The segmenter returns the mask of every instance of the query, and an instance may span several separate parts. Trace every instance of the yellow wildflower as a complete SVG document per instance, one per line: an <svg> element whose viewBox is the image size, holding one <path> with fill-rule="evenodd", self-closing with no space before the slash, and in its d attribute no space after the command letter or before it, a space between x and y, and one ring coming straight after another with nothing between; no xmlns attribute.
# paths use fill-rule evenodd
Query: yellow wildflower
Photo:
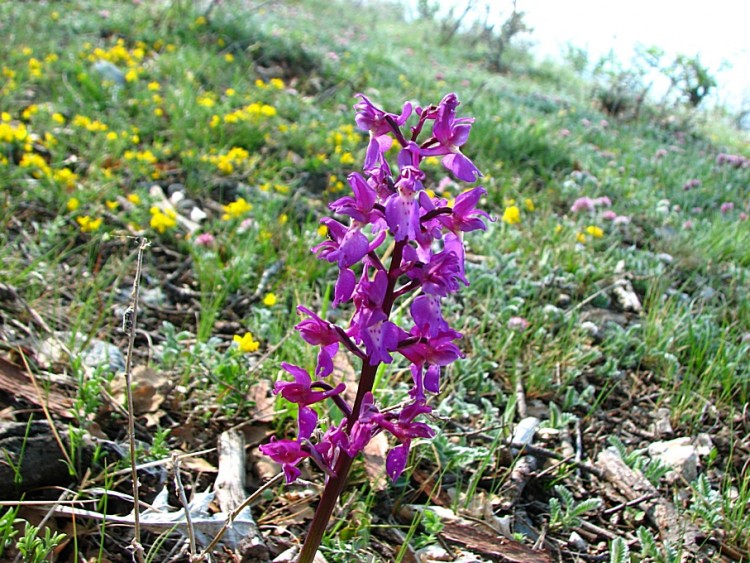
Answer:
<svg viewBox="0 0 750 563"><path fill-rule="evenodd" d="M141 199L139 195L135 193L131 193L126 196L127 200L134 205L137 205L141 203Z"/></svg>
<svg viewBox="0 0 750 563"><path fill-rule="evenodd" d="M62 185L67 188L73 188L78 177L68 167L61 169L54 172L53 179L58 183Z"/></svg>
<svg viewBox="0 0 750 563"><path fill-rule="evenodd" d="M328 228L324 225L320 225L317 229L317 234L322 237L326 236L328 232Z"/></svg>
<svg viewBox="0 0 750 563"><path fill-rule="evenodd" d="M148 90L152 91L156 91L160 90L160 86L159 82L155 81L151 81L147 86Z"/></svg>
<svg viewBox="0 0 750 563"><path fill-rule="evenodd" d="M177 223L176 220L176 213L170 209L162 210L155 206L150 208L150 212L152 215L150 222L150 227L162 234L167 230L175 227Z"/></svg>
<svg viewBox="0 0 750 563"><path fill-rule="evenodd" d="M234 61L234 56L230 53L226 53L224 56L224 61L230 63Z"/></svg>
<svg viewBox="0 0 750 563"><path fill-rule="evenodd" d="M586 237L583 233L579 232L577 233L576 234L576 240L577 242L582 244L586 242Z"/></svg>
<svg viewBox="0 0 750 563"><path fill-rule="evenodd" d="M80 227L81 232L85 233L97 231L100 227L103 221L102 218L93 219L88 215L76 218L76 219Z"/></svg>
<svg viewBox="0 0 750 563"><path fill-rule="evenodd" d="M80 206L80 201L76 198L74 197L69 199L66 205L68 211L73 212L77 210Z"/></svg>
<svg viewBox="0 0 750 563"><path fill-rule="evenodd" d="M198 97L197 102L199 106L206 107L212 107L215 105L215 101L213 95L209 93L202 95Z"/></svg>
<svg viewBox="0 0 750 563"><path fill-rule="evenodd" d="M38 111L38 106L34 104L32 104L27 107L27 108L23 110L22 114L21 114L23 119L27 121L34 115L39 112Z"/></svg>
<svg viewBox="0 0 750 563"><path fill-rule="evenodd" d="M65 117L60 113L56 112L54 113L53 113L51 117L53 121L59 124L64 124L65 122Z"/></svg>
<svg viewBox="0 0 750 563"><path fill-rule="evenodd" d="M238 346L239 350L243 353L251 353L257 351L259 348L259 343L254 340L253 336L250 332L246 332L243 336L238 335L234 335L233 340Z"/></svg>
<svg viewBox="0 0 750 563"><path fill-rule="evenodd" d="M222 216L222 220L228 220L240 217L248 212L252 209L252 205L243 198L241 197L235 201L223 206L224 213Z"/></svg>
<svg viewBox="0 0 750 563"><path fill-rule="evenodd" d="M125 80L128 82L134 82L138 80L138 73L135 69L131 68L126 72L125 76Z"/></svg>
<svg viewBox="0 0 750 563"><path fill-rule="evenodd" d="M524 205L526 209L530 212L536 211L535 210L535 206L533 201L531 198L528 198L524 199Z"/></svg>
<svg viewBox="0 0 750 563"><path fill-rule="evenodd" d="M502 218L504 222L510 225L516 224L521 222L520 211L516 205L512 205L505 208Z"/></svg>
<svg viewBox="0 0 750 563"><path fill-rule="evenodd" d="M119 205L119 203L115 200L107 200L106 199L105 204L109 210L113 211L117 209Z"/></svg>
<svg viewBox="0 0 750 563"><path fill-rule="evenodd" d="M590 235L595 238L602 238L604 234L603 230L599 227L595 226L589 226L586 228L586 232Z"/></svg>
<svg viewBox="0 0 750 563"><path fill-rule="evenodd" d="M277 301L277 298L274 293L267 293L263 300L263 304L270 307L271 306L275 305Z"/></svg>
<svg viewBox="0 0 750 563"><path fill-rule="evenodd" d="M284 82L282 79L278 78L272 78L269 82L270 86L280 90L284 88L285 86Z"/></svg>

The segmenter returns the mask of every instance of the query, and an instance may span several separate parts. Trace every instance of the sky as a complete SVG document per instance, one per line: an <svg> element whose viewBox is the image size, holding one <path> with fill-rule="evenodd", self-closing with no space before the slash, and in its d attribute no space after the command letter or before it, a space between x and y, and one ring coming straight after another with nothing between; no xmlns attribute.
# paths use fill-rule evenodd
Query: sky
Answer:
<svg viewBox="0 0 750 563"><path fill-rule="evenodd" d="M645 46L658 46L673 58L676 54L699 55L701 63L709 69L716 78L719 85L710 103L722 102L738 110L744 99L750 106L750 0L618 0L517 0L517 9L525 13L525 20L534 32L523 37L534 44L533 50L538 58L558 58L566 43L585 48L593 61L613 49L618 59L624 62L630 61L633 46L638 43ZM512 0L487 0L502 21L512 10ZM442 7L455 3L461 6L464 2L445 0L434 0Z"/></svg>

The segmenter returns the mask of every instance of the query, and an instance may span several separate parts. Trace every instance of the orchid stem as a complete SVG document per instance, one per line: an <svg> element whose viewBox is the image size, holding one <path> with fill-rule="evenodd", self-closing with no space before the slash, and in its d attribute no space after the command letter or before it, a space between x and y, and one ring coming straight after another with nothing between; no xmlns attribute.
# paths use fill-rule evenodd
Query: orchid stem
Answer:
<svg viewBox="0 0 750 563"><path fill-rule="evenodd" d="M314 559L338 500L347 482L353 459L341 448L334 469L334 475L328 478L318 506L298 559L298 563L312 563ZM370 365L369 358L364 358L354 405L347 419L347 432L349 433L360 415L361 405L366 394L372 391L379 364ZM398 279L397 273L400 269L406 240L396 242L388 271L389 280L383 304L383 310L389 318L396 297L394 289Z"/></svg>

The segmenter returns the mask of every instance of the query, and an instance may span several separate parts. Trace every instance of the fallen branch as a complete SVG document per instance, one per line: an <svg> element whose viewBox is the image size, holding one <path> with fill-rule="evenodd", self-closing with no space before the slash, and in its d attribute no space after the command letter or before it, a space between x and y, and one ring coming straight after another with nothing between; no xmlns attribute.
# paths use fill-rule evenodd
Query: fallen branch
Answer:
<svg viewBox="0 0 750 563"><path fill-rule="evenodd" d="M629 468L616 452L608 449L601 452L597 459L596 465L601 469L603 478L609 482L625 497L630 501L639 500L649 520L659 532L662 541L667 542L674 547L683 550L683 560L693 561L702 559L700 555L699 530L696 526L682 518L672 503L663 498L655 487L640 472Z"/></svg>

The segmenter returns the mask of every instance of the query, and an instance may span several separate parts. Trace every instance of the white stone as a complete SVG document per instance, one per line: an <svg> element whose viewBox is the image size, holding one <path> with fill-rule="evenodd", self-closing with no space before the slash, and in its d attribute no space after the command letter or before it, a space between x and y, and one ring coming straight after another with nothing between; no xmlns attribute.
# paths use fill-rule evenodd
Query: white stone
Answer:
<svg viewBox="0 0 750 563"><path fill-rule="evenodd" d="M690 482L697 478L698 472L698 457L695 446L692 445L690 438L685 437L663 442L656 442L650 445L648 449L649 455L673 470L666 476L668 480L675 481L679 476Z"/></svg>

